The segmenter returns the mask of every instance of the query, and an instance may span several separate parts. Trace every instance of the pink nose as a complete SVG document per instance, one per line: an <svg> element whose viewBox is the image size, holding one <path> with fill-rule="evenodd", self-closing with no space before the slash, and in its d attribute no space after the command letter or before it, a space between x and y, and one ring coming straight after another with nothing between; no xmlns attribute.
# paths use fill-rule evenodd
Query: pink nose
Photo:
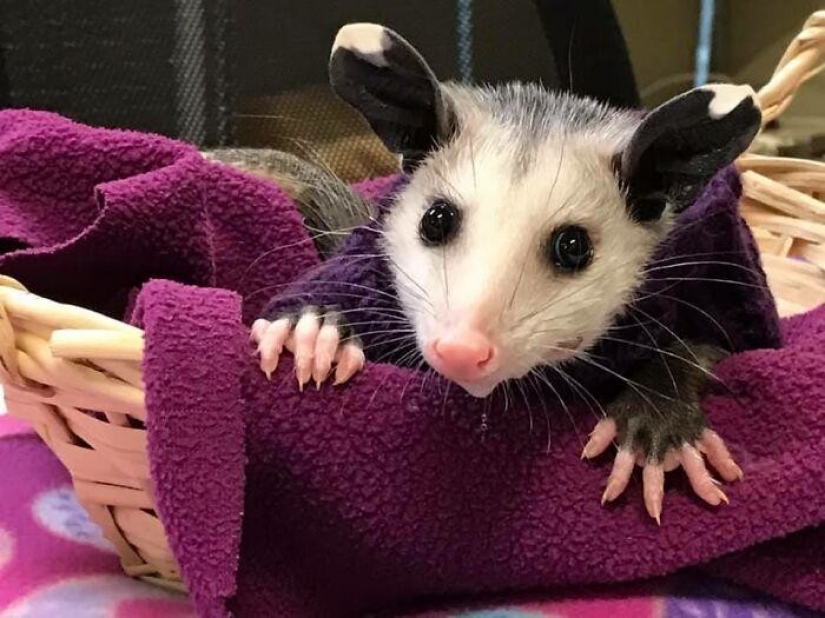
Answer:
<svg viewBox="0 0 825 618"><path fill-rule="evenodd" d="M459 381L471 382L483 378L494 370L496 352L495 348L488 338L479 331L463 329L451 332L433 342L432 347L434 368L448 378Z"/></svg>

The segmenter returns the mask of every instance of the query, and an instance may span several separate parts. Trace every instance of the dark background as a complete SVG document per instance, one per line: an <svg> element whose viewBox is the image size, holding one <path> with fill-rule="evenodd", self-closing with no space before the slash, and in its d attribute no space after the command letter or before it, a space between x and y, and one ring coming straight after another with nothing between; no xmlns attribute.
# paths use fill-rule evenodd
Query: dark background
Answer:
<svg viewBox="0 0 825 618"><path fill-rule="evenodd" d="M338 28L350 21L366 21L383 24L397 31L421 51L440 78L457 78L455 2L448 0L420 0L412 2L389 2L385 0L364 0L341 2L325 0L248 0L238 4L238 27L243 34L238 57L239 92L244 96L260 96L326 79L326 66L332 41ZM485 81L497 81L510 79L537 80L552 84L555 79L554 61L534 3L528 0L473 0L473 25L474 73L476 78Z"/></svg>
<svg viewBox="0 0 825 618"><path fill-rule="evenodd" d="M382 0L143 0L134 3L121 0L0 0L0 106L51 110L89 124L152 131L207 146L237 143L237 121L248 109L281 111L278 96L293 93L307 96L308 86L323 87L327 81L326 67L334 34L345 22L375 21L395 29L422 51L441 79L457 79L457 2L449 0L419 0L411 3ZM472 0L473 78L481 82L512 80L539 81L551 87L569 87L564 81L572 75L577 86L608 83L620 72L601 69L603 78L594 79L594 67L577 59L595 58L594 48L614 62L625 54L620 33L611 50L608 38L587 30L594 25L604 28L604 16L612 16L610 0ZM605 25L618 33L615 23Z"/></svg>

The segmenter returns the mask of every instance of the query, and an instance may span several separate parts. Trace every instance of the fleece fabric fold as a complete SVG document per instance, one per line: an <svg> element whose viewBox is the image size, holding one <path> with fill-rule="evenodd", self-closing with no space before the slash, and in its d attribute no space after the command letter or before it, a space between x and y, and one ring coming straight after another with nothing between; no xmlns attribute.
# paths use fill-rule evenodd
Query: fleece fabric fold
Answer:
<svg viewBox="0 0 825 618"><path fill-rule="evenodd" d="M269 382L258 368L246 328L274 294L285 307L298 298L345 301L353 284L392 286L388 265L379 259L359 269L347 258L376 245L377 230L369 225L351 238L340 259L321 265L296 210L278 187L202 159L192 148L160 137L86 127L46 112L0 111L0 269L39 294L133 320L145 327L149 450L158 509L196 606L204 616L346 616L406 607L427 600L646 578L693 565L814 608L825 609L821 526L825 509L823 462L825 382L825 307L779 322L751 237L735 209L741 185L734 169L725 170L680 221L680 227L656 259L672 268L652 274L635 308L654 317L644 330L626 321L628 341L660 343L675 335L723 344L736 352L716 370L727 388L712 392L703 403L707 415L745 471L744 482L725 487L732 504L714 510L697 501L678 472L669 484L661 528L645 515L637 479L618 503L603 509L598 500L610 467L609 456L590 464L579 460L582 443L594 420L590 406L574 398L566 410L549 398L510 402L476 400L417 371L387 362L371 362L348 385L298 393L288 356ZM644 347L604 345L598 350L618 372L645 358ZM357 188L386 210L403 177L364 183ZM597 394L607 396L617 385L601 373L581 366L574 375ZM353 306L371 320L370 308L392 297L364 294ZM377 347L392 353L388 340L374 340Z"/></svg>

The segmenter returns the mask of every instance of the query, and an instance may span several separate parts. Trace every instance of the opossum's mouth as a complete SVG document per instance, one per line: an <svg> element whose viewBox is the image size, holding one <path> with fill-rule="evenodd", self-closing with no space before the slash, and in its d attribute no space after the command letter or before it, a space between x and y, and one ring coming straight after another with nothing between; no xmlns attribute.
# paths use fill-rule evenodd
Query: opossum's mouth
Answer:
<svg viewBox="0 0 825 618"><path fill-rule="evenodd" d="M450 380L474 397L481 398L489 396L496 388L500 384L508 380L524 378L534 367L530 367L507 374L507 361L502 359L499 371L471 381L452 378L443 374L441 375ZM584 342L583 337L576 337L556 344L550 356L546 358L543 364L547 365L560 363L573 357L581 348Z"/></svg>
<svg viewBox="0 0 825 618"><path fill-rule="evenodd" d="M458 382L457 384L473 397L482 398L486 397L491 394L496 387L502 382L500 379L488 382L480 382L464 384Z"/></svg>

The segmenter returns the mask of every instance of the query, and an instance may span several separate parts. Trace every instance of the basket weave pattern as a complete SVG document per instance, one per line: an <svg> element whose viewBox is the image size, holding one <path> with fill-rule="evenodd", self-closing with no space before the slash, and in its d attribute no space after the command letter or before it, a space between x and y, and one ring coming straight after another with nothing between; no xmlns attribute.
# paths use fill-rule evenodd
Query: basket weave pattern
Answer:
<svg viewBox="0 0 825 618"><path fill-rule="evenodd" d="M741 201L741 212L751 228L758 244L769 285L776 300L780 315L787 316L802 312L825 302L825 186L825 162L811 160L744 154L737 163L743 182L743 197ZM804 83L825 69L825 11L817 11L808 18L801 31L789 45L768 83L758 93L758 101L763 113L763 126L776 119L791 103L795 94Z"/></svg>
<svg viewBox="0 0 825 618"><path fill-rule="evenodd" d="M176 562L155 509L147 453L146 412L142 377L143 335L141 330L82 308L55 303L28 293L17 281L0 276L0 373L9 414L27 420L70 472L78 500L118 552L123 569L128 575L176 590L184 590Z"/></svg>
<svg viewBox="0 0 825 618"><path fill-rule="evenodd" d="M82 308L61 304L30 294L16 281L0 275L0 373L10 414L28 421L69 471L80 502L117 550L126 574L168 588L185 591L174 555L169 547L162 524L156 512L147 454L146 411L142 376L143 336L142 330ZM737 163L743 178L742 213L754 231L772 291L783 315L798 313L825 301L825 162L745 155ZM825 67L825 12L817 12L809 19L780 62L774 76L758 95L767 123L788 107L798 86Z"/></svg>

